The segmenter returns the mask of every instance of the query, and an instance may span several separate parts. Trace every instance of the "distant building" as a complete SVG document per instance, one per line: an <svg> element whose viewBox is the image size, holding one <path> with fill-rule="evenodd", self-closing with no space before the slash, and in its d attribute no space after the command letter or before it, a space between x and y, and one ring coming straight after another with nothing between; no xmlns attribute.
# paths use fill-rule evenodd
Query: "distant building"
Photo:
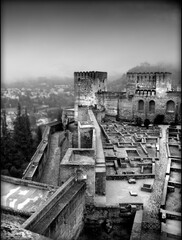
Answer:
<svg viewBox="0 0 182 240"><path fill-rule="evenodd" d="M172 82L171 73L167 72L127 72L127 84L126 91L121 93L115 92L107 92L107 72L74 72L75 96L75 118L77 121L78 107L92 107L103 112L107 115L118 117L119 119L133 121L139 117L143 120L148 119L152 122L158 114L164 115L164 121L169 123L175 120L176 116L180 122L181 116L181 92L178 87L175 91L172 87Z"/></svg>

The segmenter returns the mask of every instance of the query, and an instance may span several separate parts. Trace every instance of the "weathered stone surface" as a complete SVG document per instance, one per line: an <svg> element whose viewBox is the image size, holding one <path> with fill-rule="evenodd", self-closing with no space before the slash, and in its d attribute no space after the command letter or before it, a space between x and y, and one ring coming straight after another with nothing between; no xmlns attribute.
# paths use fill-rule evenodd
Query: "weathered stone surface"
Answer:
<svg viewBox="0 0 182 240"><path fill-rule="evenodd" d="M21 226L17 224L4 221L5 222L1 222L1 239L4 240L10 239L15 240L47 240L52 239L35 233L24 229L20 227Z"/></svg>
<svg viewBox="0 0 182 240"><path fill-rule="evenodd" d="M89 72L86 78L86 74L80 73L75 73L75 113L78 118L78 105L87 106L91 106L95 107L100 110L104 110L105 114L112 116L118 117L123 120L133 120L137 117L139 117L143 120L148 119L153 122L155 118L158 114L163 114L165 117L164 121L168 123L175 120L176 114L179 122L181 118L181 112L180 108L181 104L181 98L179 92L173 90L172 85L172 79L171 74L167 72L137 73L127 73L128 81L126 91L126 93L107 92L106 82L105 77L108 75L105 73L100 73L100 78L93 78L91 72ZM169 111L168 111L167 107L168 101L174 101L174 109ZM144 108L139 110L139 101L142 100L144 104ZM154 104L151 110L150 104L152 100Z"/></svg>

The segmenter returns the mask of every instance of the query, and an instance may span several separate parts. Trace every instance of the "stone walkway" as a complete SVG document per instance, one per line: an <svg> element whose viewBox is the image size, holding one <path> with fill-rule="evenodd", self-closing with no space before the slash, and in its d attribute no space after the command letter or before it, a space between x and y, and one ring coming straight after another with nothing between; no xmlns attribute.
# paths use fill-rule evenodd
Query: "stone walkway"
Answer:
<svg viewBox="0 0 182 240"><path fill-rule="evenodd" d="M158 163L156 160L155 177L154 183L153 186L153 191L144 209L143 220L143 222L151 223L151 227L152 225L155 229L155 226L160 226L159 213L161 202L163 190L167 165L168 160L167 156L166 143L166 129L169 127L166 125L160 125L160 127L162 131L162 136L159 141L159 151L160 151L159 155L159 159ZM141 239L142 240L146 239L146 232L143 228L142 232ZM147 238L149 239L153 239L157 240L156 236L152 238L148 236ZM151 234L148 231L149 235Z"/></svg>
<svg viewBox="0 0 182 240"><path fill-rule="evenodd" d="M60 132L54 132L56 133L52 134L50 144L50 151L48 159L44 168L44 169L40 182L48 184L57 186L58 184L59 178L59 174L60 156L60 148L58 147L58 143Z"/></svg>

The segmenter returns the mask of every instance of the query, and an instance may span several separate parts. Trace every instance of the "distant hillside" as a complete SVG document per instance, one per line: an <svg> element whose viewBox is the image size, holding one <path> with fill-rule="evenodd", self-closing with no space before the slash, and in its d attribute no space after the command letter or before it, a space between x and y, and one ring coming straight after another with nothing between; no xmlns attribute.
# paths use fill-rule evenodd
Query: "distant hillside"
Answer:
<svg viewBox="0 0 182 240"><path fill-rule="evenodd" d="M54 77L50 78L46 77L40 77L38 78L26 79L13 82L9 83L5 83L1 82L1 88L5 87L14 88L38 88L42 86L44 84L48 85L49 87L53 87L55 85L69 85L73 86L74 81L73 78L64 78Z"/></svg>
<svg viewBox="0 0 182 240"><path fill-rule="evenodd" d="M169 64L165 64L151 65L147 63L144 63L139 66L134 67L128 70L127 72L170 72L172 73L173 87L180 86L181 86L181 71L175 67ZM118 92L123 91L125 90L127 81L126 76L126 74L122 74L121 78L114 80L113 81L108 83L108 91L114 91Z"/></svg>
<svg viewBox="0 0 182 240"><path fill-rule="evenodd" d="M127 81L126 74L123 74L121 77L115 80L111 81L108 82L107 86L107 90L109 91L116 92L120 92L125 91Z"/></svg>

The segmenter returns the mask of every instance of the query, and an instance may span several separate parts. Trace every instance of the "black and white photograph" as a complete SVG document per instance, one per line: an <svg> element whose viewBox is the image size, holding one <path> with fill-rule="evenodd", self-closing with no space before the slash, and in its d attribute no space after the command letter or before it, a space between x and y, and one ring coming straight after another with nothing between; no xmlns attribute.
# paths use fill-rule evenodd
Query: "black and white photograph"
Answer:
<svg viewBox="0 0 182 240"><path fill-rule="evenodd" d="M1 182L1 240L163 240L181 239L181 63L181 1L163 0L154 1L150 0L41 0L1 0Z"/></svg>

